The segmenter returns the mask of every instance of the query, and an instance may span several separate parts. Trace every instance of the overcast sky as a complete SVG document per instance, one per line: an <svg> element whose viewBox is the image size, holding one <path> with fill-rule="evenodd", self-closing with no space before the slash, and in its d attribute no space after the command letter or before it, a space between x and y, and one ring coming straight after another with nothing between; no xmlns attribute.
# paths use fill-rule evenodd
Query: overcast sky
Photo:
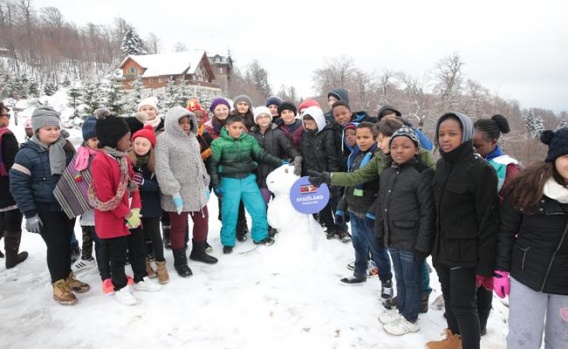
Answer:
<svg viewBox="0 0 568 349"><path fill-rule="evenodd" d="M82 1L72 0L34 0L35 7L54 6L60 9L66 20L82 25L91 22L97 24L112 24L115 17L122 17L137 28L143 39L152 31L162 40L163 52L172 51L176 42L183 42L190 49L204 49L210 54L230 51L238 66L243 67L255 58L269 72L269 81L276 93L282 84L296 87L302 98L313 94L312 83L313 72L324 64L326 58L353 57L355 66L367 72L402 71L423 77L430 72L437 60L454 52L458 52L465 63L464 70L466 77L477 81L501 97L520 101L522 107L539 106L557 111L568 110L568 1L487 0L467 1L457 0L342 1L332 0L320 1L298 0L277 1L239 0L196 1L152 0L123 1L115 0Z"/></svg>

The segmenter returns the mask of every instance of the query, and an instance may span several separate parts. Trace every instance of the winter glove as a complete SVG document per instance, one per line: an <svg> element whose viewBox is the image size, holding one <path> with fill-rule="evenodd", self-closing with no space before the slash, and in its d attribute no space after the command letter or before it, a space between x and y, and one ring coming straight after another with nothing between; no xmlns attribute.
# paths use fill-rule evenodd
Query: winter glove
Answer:
<svg viewBox="0 0 568 349"><path fill-rule="evenodd" d="M144 181L143 174L139 172L136 172L134 175L133 180L138 186L139 187L143 185Z"/></svg>
<svg viewBox="0 0 568 349"><path fill-rule="evenodd" d="M303 158L300 156L296 156L294 159L293 163L294 169L294 175L299 176L301 176L302 170L302 164Z"/></svg>
<svg viewBox="0 0 568 349"><path fill-rule="evenodd" d="M130 217L126 217L127 223L127 225L129 229L133 229L139 227L141 223L141 220L140 209L136 208L135 209L131 209L130 214L131 212Z"/></svg>
<svg viewBox="0 0 568 349"><path fill-rule="evenodd" d="M27 231L33 233L40 234L42 229L43 224L39 216L36 213L36 215L30 218L26 218L26 222L25 227Z"/></svg>
<svg viewBox="0 0 568 349"><path fill-rule="evenodd" d="M205 191L206 200L208 203L210 196L210 191L208 187Z"/></svg>
<svg viewBox="0 0 568 349"><path fill-rule="evenodd" d="M177 214L180 215L183 209L183 201L179 193L175 193L172 197L173 202L175 206Z"/></svg>
<svg viewBox="0 0 568 349"><path fill-rule="evenodd" d="M493 278L491 277L480 275L476 275L476 287L478 288L482 286L487 290L490 291L494 290L493 289Z"/></svg>
<svg viewBox="0 0 568 349"><path fill-rule="evenodd" d="M224 192L223 188L220 186L214 188L214 191L217 197L220 198L223 196Z"/></svg>
<svg viewBox="0 0 568 349"><path fill-rule="evenodd" d="M308 170L309 177L308 178L309 182L314 185L318 187L323 183L330 184L331 178L331 174L328 172L319 172L311 170Z"/></svg>
<svg viewBox="0 0 568 349"><path fill-rule="evenodd" d="M509 295L510 291L510 285L509 272L501 271L495 269L493 279L493 290L500 298L504 298L505 296Z"/></svg>
<svg viewBox="0 0 568 349"><path fill-rule="evenodd" d="M341 225L345 223L346 221L345 217L346 215L344 211L342 210L336 210L335 213L334 223L338 225ZM347 214L348 216L348 213Z"/></svg>

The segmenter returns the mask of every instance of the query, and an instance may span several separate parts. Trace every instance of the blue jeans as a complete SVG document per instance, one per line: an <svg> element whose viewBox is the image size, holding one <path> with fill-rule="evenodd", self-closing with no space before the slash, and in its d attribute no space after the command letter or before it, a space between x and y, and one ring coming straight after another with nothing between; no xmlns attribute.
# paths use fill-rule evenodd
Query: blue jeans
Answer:
<svg viewBox="0 0 568 349"><path fill-rule="evenodd" d="M420 308L421 296L421 269L423 263L418 261L412 252L396 249L388 248L392 259L395 272L398 299L397 304L397 308L400 314L409 322L416 322Z"/></svg>
<svg viewBox="0 0 568 349"><path fill-rule="evenodd" d="M266 214L266 205L260 190L256 182L256 175L251 174L243 178L235 178L223 177L221 180L221 185L224 191L221 210L222 215L221 243L225 246L235 246L236 230L240 200L242 200L252 219L251 235L254 242L258 242L268 237L268 226Z"/></svg>
<svg viewBox="0 0 568 349"><path fill-rule="evenodd" d="M424 260L421 266L421 281L422 293L427 295L431 294L432 290L430 286L430 279L428 267L426 260Z"/></svg>
<svg viewBox="0 0 568 349"><path fill-rule="evenodd" d="M355 276L366 276L367 270L367 264L369 256L369 251L371 254L371 258L375 263L378 269L379 278L383 283L392 279L392 275L390 259L385 248L379 247L374 232L374 221L367 218L360 218L353 213L350 213L350 217L352 237L352 242L355 252Z"/></svg>

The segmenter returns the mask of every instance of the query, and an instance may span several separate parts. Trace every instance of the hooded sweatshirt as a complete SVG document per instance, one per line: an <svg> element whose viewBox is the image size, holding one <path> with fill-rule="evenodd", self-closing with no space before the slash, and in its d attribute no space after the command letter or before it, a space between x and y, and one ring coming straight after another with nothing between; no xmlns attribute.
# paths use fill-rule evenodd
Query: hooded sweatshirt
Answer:
<svg viewBox="0 0 568 349"><path fill-rule="evenodd" d="M304 176L308 170L337 172L341 170L341 153L337 146L334 128L327 124L322 110L315 106L304 109L302 113L302 122L305 129L305 116L308 115L313 118L318 128L315 132L305 130L302 136L301 150L301 154L303 158L303 164L302 169Z"/></svg>

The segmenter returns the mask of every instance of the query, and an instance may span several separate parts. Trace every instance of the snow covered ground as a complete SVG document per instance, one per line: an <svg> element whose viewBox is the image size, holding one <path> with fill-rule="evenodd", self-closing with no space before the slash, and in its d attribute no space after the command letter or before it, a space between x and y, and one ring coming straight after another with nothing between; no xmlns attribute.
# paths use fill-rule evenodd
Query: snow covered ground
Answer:
<svg viewBox="0 0 568 349"><path fill-rule="evenodd" d="M397 338L384 332L377 318L383 309L379 295L380 283L377 278L370 278L363 286L342 286L338 280L350 274L345 265L353 259L353 247L336 240L319 239L317 251L312 249L311 237L305 230L277 235L275 245L255 248L251 240L237 244L232 255L222 255L219 239L220 223L217 219L217 200L211 198L209 205L210 219L209 240L220 263L210 265L189 261L194 275L186 280L176 275L170 250L165 252L171 280L159 293L136 293L142 303L131 307L121 305L111 296L103 296L100 278L96 273L81 274L79 278L91 285L91 291L78 295L79 301L75 306L61 306L53 300L43 241L39 235L23 232L21 249L30 252L29 260L7 271L0 259L0 348L155 348L308 348L422 348L427 341L439 338L445 324L442 311L432 309L419 317L421 331ZM507 309L496 297L487 333L482 339L482 348L505 348ZM440 287L433 271L431 302L440 294ZM21 127L14 132L23 140ZM74 130L71 137L77 137L80 131ZM80 230L77 225L76 234L80 240Z"/></svg>

